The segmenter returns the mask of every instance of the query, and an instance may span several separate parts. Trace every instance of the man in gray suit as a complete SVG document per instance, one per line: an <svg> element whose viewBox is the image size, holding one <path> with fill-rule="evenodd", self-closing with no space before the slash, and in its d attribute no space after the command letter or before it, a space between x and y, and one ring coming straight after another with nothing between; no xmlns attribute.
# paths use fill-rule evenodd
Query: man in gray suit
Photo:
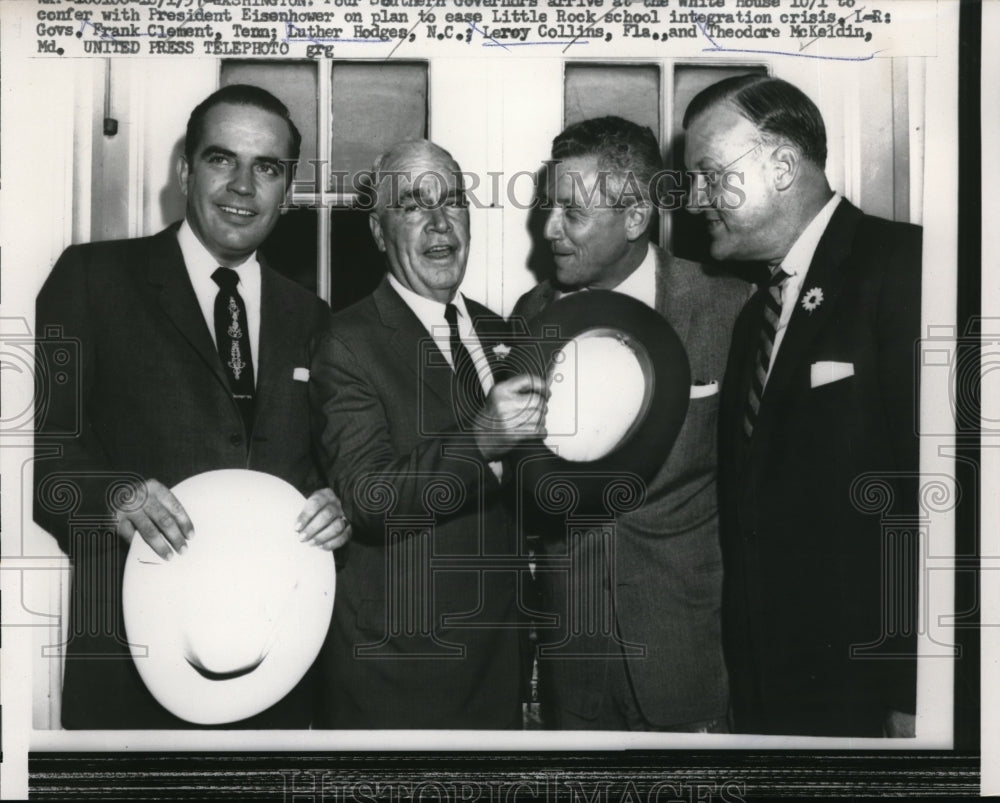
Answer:
<svg viewBox="0 0 1000 803"><path fill-rule="evenodd" d="M692 384L687 415L671 453L648 483L643 505L615 515L612 552L594 540L602 537L597 528L567 542L567 526L541 533L541 566L576 549L598 556L602 578L557 568L537 572L544 612L558 614L559 626L540 629L539 666L543 692L551 697L550 724L556 728L725 732L728 692L720 635L721 559L718 535L716 431L719 384L724 373L732 326L749 291L738 279L711 275L703 265L678 259L649 241L657 204L652 185L663 164L653 132L616 116L574 123L554 139L551 209L544 231L555 260L555 279L544 281L520 299L513 315L531 319L564 293L599 288L629 294L662 314L683 341L690 362ZM611 612L606 627L582 627L573 602L589 595L603 595ZM569 565L594 565L593 560L571 560Z"/></svg>

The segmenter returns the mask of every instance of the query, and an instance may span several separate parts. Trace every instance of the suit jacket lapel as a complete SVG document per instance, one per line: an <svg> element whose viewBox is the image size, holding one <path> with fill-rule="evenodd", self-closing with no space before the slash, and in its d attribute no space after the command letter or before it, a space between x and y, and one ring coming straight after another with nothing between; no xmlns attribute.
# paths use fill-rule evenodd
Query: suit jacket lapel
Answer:
<svg viewBox="0 0 1000 803"><path fill-rule="evenodd" d="M677 269L671 256L658 247L653 246L656 257L656 310L668 321L686 348L693 318L698 312L694 305L688 303L686 289L689 279L683 271Z"/></svg>
<svg viewBox="0 0 1000 803"><path fill-rule="evenodd" d="M180 333L189 343L215 377L228 392L229 388L216 348L190 281L176 236L177 224L155 236L150 251L150 256L147 268L147 281L157 289L158 298L162 309Z"/></svg>
<svg viewBox="0 0 1000 803"><path fill-rule="evenodd" d="M390 345L400 357L400 361L415 373L421 383L435 394L451 409L451 370L440 351L433 342L418 318L393 289L386 278L379 284L372 296L383 324L392 331L389 336ZM436 350L440 356L441 366L427 364L430 350Z"/></svg>
<svg viewBox="0 0 1000 803"><path fill-rule="evenodd" d="M857 226L863 214L847 201L842 201L835 211L819 243L802 285L800 297L796 304L767 382L756 427L766 427L775 408L773 402L784 394L795 371L807 354L811 343L819 332L829 323L836 308L836 300L847 276L846 262L850 254ZM810 312L802 307L801 298L815 287L823 292L823 302Z"/></svg>
<svg viewBox="0 0 1000 803"><path fill-rule="evenodd" d="M259 417L277 383L292 380L292 376L282 377L278 374L279 367L300 364L307 367L306 354L301 351L301 343L297 337L299 330L295 323L298 311L290 295L280 283L276 274L266 263L263 257L258 253L261 270L261 311L255 398L255 418Z"/></svg>
<svg viewBox="0 0 1000 803"><path fill-rule="evenodd" d="M551 281L547 279L537 285L529 294L523 303L519 301L510 322L513 329L517 330L517 334L527 334L529 329L527 324L546 309L556 300L556 290Z"/></svg>
<svg viewBox="0 0 1000 803"><path fill-rule="evenodd" d="M491 312L488 308L465 297L466 306L492 375L496 381L500 381L499 377L504 373L505 362L497 352L497 347L501 345L510 346L509 337L511 330L510 326L500 317Z"/></svg>

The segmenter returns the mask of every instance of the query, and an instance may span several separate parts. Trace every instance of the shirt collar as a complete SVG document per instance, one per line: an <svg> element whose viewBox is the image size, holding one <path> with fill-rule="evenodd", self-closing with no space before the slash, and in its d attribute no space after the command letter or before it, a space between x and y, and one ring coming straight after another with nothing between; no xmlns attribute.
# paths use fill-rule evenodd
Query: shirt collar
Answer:
<svg viewBox="0 0 1000 803"><path fill-rule="evenodd" d="M205 247L197 237L185 218L178 230L177 238L190 279L195 288L210 286L213 293L219 288L210 277L220 265L218 261ZM258 292L261 284L259 263L256 250L241 264L232 268L238 275L241 295Z"/></svg>
<svg viewBox="0 0 1000 803"><path fill-rule="evenodd" d="M447 324L445 317L446 304L423 296L404 286L397 278L390 273L387 274L389 283L420 321L429 334L434 334L434 328ZM457 308L459 320L469 318L464 298L461 293L457 293L451 302Z"/></svg>
<svg viewBox="0 0 1000 803"><path fill-rule="evenodd" d="M780 264L781 269L786 273L792 276L805 275L810 265L821 238L842 198L839 194L835 193L800 234Z"/></svg>
<svg viewBox="0 0 1000 803"><path fill-rule="evenodd" d="M646 254L638 267L612 290L629 296L654 309L656 308L656 274L657 260L652 244L648 244ZM575 292L585 292L592 288L584 287L579 289L569 290L556 290L555 298L558 299Z"/></svg>
<svg viewBox="0 0 1000 803"><path fill-rule="evenodd" d="M652 245L649 244L644 258L637 268L612 290L627 295L641 302L647 306L655 309L656 293L656 257Z"/></svg>

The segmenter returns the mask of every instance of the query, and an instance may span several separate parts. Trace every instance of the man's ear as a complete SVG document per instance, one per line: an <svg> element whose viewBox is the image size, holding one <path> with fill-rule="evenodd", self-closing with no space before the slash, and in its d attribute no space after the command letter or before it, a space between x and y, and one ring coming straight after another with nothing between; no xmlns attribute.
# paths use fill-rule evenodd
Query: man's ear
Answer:
<svg viewBox="0 0 1000 803"><path fill-rule="evenodd" d="M187 198L188 192L189 167L186 156L183 152L179 157L177 163L176 168L180 189L183 195Z"/></svg>
<svg viewBox="0 0 1000 803"><path fill-rule="evenodd" d="M786 144L778 147L772 155L772 165L774 166L775 188L779 191L787 190L793 185L801 165L801 154L794 146Z"/></svg>
<svg viewBox="0 0 1000 803"><path fill-rule="evenodd" d="M295 175L298 162L282 159L282 166L288 177L285 182L286 186L285 192L279 210L279 215L284 215L292 206Z"/></svg>
<svg viewBox="0 0 1000 803"><path fill-rule="evenodd" d="M634 241L647 232L653 216L653 207L650 202L645 200L637 203L626 209L624 214L625 218L626 236L629 241Z"/></svg>
<svg viewBox="0 0 1000 803"><path fill-rule="evenodd" d="M386 247L381 225L376 212L371 212L369 215L369 224L372 235L378 247L381 252L386 252Z"/></svg>

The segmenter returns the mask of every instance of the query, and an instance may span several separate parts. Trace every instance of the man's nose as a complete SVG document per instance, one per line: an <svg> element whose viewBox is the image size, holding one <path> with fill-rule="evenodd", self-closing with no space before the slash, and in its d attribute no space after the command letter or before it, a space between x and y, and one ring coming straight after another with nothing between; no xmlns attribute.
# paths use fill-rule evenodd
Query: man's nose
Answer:
<svg viewBox="0 0 1000 803"><path fill-rule="evenodd" d="M238 166L234 170L227 185L228 189L237 194L247 196L255 195L255 186L253 180L252 165Z"/></svg>
<svg viewBox="0 0 1000 803"><path fill-rule="evenodd" d="M718 203L718 194L716 186L717 180L716 176L700 175L691 176L689 189L687 211L694 215L699 215L711 209L715 209Z"/></svg>
<svg viewBox="0 0 1000 803"><path fill-rule="evenodd" d="M557 208L553 208L548 214L543 231L543 235L547 240L552 241L559 239L562 233L562 214L561 210Z"/></svg>
<svg viewBox="0 0 1000 803"><path fill-rule="evenodd" d="M435 231L444 232L451 230L451 222L448 217L446 210L442 205L436 205L428 211L428 227Z"/></svg>
<svg viewBox="0 0 1000 803"><path fill-rule="evenodd" d="M704 180L697 177L691 177L688 193L688 198L687 211L692 214L700 214L712 207L712 200L710 196L708 185Z"/></svg>

